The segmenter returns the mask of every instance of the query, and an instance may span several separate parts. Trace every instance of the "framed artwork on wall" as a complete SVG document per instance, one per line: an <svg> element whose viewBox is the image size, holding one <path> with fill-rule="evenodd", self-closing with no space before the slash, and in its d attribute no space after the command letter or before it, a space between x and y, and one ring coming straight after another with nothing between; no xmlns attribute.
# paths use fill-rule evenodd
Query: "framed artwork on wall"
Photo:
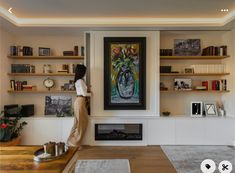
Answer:
<svg viewBox="0 0 235 173"><path fill-rule="evenodd" d="M215 102L204 102L204 107L206 116L218 116L217 107Z"/></svg>
<svg viewBox="0 0 235 173"><path fill-rule="evenodd" d="M104 40L104 110L146 110L146 93L145 89L146 83L146 37L105 37Z"/></svg>

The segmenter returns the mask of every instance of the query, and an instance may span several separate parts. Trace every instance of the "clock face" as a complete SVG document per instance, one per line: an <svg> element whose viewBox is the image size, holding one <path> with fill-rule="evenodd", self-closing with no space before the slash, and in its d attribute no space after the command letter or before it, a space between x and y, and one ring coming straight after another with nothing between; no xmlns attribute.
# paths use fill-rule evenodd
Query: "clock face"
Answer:
<svg viewBox="0 0 235 173"><path fill-rule="evenodd" d="M53 80L49 78L47 79L45 79L44 82L44 86L47 88L52 88L55 84L54 80Z"/></svg>

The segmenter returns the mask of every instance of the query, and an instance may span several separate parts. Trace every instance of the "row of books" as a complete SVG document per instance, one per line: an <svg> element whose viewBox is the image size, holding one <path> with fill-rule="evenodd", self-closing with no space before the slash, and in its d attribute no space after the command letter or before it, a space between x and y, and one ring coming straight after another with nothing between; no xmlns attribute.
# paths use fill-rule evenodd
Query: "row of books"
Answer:
<svg viewBox="0 0 235 173"><path fill-rule="evenodd" d="M205 86L206 88L206 90L222 91L226 91L227 89L227 80L225 79L221 79L223 80L216 80L208 81L204 81L202 82L202 86Z"/></svg>
<svg viewBox="0 0 235 173"><path fill-rule="evenodd" d="M197 64L199 65L195 64L197 65L191 65L191 68L194 69L194 73L226 73L226 68L225 64Z"/></svg>
<svg viewBox="0 0 235 173"><path fill-rule="evenodd" d="M27 81L20 81L10 80L10 89L13 91L20 91L24 90L25 91L29 90L29 91L37 89L36 88L36 86L30 85L27 84Z"/></svg>
<svg viewBox="0 0 235 173"><path fill-rule="evenodd" d="M25 64L11 64L11 72L14 73L35 73L35 65Z"/></svg>
<svg viewBox="0 0 235 173"><path fill-rule="evenodd" d="M24 46L23 47L19 46L10 46L10 55L13 56L32 56L33 54L33 49L32 47Z"/></svg>
<svg viewBox="0 0 235 173"><path fill-rule="evenodd" d="M202 50L202 56L227 56L227 46L220 46L218 47L214 46L210 46L205 48Z"/></svg>

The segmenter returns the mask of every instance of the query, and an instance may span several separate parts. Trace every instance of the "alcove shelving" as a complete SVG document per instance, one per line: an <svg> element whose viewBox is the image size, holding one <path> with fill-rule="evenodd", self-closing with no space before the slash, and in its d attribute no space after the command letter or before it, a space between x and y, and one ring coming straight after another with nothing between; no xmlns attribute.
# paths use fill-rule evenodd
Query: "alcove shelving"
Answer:
<svg viewBox="0 0 235 173"><path fill-rule="evenodd" d="M171 116L176 117L180 115L184 117L189 117L191 113L190 112L190 103L194 101L207 102L215 102L222 106L223 100L226 96L230 95L230 81L232 72L230 70L229 66L232 58L230 58L231 48L230 35L231 31L195 31L160 31L160 49L172 49L173 56L160 56L160 66L171 66L171 73L159 73L160 81L163 87L163 90L160 90L160 116L164 110L165 111L171 112ZM210 46L214 46L218 47L226 45L227 49L226 55L220 56L200 56L202 55L194 56L174 56L174 44L176 39L180 40L187 39L199 39L200 41L201 50ZM192 85L192 90L175 90L174 85L175 79L191 79ZM212 81L216 81L225 80L226 78L227 85L227 89L223 90L216 90L212 90ZM208 82L208 90L195 90L194 88L197 86L201 86L204 81ZM197 66L197 70L192 71L192 73L185 73L185 68L193 68ZM223 70L213 67L208 65L223 65ZM199 65L204 65L205 69L201 70L201 66Z"/></svg>
<svg viewBox="0 0 235 173"><path fill-rule="evenodd" d="M78 60L82 60L85 58L82 56L8 56L8 58L18 60L22 59L27 60L39 59L40 60L59 60L57 59L66 60L74 60L72 59Z"/></svg>

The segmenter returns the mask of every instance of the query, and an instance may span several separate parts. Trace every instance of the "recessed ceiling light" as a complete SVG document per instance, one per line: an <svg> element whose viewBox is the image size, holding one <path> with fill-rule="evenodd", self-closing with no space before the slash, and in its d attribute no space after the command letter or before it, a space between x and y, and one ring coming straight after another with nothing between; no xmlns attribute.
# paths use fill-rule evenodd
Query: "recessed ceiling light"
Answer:
<svg viewBox="0 0 235 173"><path fill-rule="evenodd" d="M222 9L219 11L224 12L228 12L230 10L228 9Z"/></svg>
<svg viewBox="0 0 235 173"><path fill-rule="evenodd" d="M12 13L12 8L11 6L8 10L9 13Z"/></svg>

